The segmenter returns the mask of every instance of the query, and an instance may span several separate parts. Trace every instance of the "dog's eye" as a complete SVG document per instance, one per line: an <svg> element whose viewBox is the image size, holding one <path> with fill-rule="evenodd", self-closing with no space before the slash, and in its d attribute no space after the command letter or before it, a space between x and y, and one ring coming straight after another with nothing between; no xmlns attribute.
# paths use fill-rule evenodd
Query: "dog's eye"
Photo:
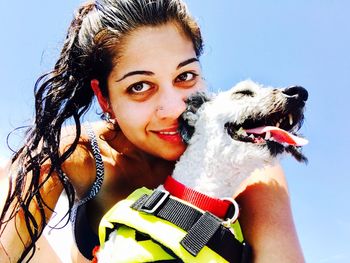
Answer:
<svg viewBox="0 0 350 263"><path fill-rule="evenodd" d="M255 95L253 91L249 90L241 90L237 91L232 94L234 96L238 96L236 95L241 96L248 96L253 97Z"/></svg>

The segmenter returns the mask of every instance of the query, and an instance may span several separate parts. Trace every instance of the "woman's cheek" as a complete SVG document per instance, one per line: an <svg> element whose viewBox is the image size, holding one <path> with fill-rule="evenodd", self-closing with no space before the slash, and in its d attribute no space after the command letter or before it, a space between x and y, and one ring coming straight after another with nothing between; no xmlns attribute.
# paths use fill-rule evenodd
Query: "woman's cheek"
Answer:
<svg viewBox="0 0 350 263"><path fill-rule="evenodd" d="M150 107L146 106L147 105L142 105L142 103L131 104L120 104L117 108L115 112L116 114L116 118L121 127L134 127L136 130L138 126L139 128L144 128L147 124L149 120L152 113Z"/></svg>

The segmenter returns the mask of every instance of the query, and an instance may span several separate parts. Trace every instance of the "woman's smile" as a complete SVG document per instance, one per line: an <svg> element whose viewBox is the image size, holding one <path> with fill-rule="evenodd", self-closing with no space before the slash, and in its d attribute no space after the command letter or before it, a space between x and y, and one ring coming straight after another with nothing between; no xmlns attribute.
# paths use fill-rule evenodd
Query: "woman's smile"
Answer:
<svg viewBox="0 0 350 263"><path fill-rule="evenodd" d="M178 130L178 127L175 127L171 128L163 129L159 130L151 131L152 132L158 136L161 139L167 142L176 144L183 143L182 140L181 136Z"/></svg>

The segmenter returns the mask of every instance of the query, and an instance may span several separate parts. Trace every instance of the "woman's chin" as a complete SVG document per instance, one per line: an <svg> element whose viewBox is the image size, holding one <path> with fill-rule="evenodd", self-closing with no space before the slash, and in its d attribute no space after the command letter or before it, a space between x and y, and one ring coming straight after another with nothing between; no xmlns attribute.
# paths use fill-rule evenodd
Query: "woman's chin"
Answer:
<svg viewBox="0 0 350 263"><path fill-rule="evenodd" d="M163 152L161 155L162 158L169 161L177 161L179 160L181 156L184 152L186 148L185 146L183 147L178 147L178 149L172 149L171 151Z"/></svg>

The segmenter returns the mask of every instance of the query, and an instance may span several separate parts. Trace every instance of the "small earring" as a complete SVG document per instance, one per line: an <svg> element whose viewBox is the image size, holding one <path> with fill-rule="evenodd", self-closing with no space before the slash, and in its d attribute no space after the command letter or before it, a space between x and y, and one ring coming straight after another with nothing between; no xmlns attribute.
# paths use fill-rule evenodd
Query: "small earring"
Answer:
<svg viewBox="0 0 350 263"><path fill-rule="evenodd" d="M116 120L111 118L111 116L109 112L104 112L102 116L103 121L104 120L108 123L110 123L114 125L116 124Z"/></svg>
<svg viewBox="0 0 350 263"><path fill-rule="evenodd" d="M109 112L103 112L102 117L102 119L109 123L111 122L111 117Z"/></svg>
<svg viewBox="0 0 350 263"><path fill-rule="evenodd" d="M102 117L103 120L110 124L112 124L115 129L119 128L118 124L117 123L116 119L112 119L110 113L108 112L103 112Z"/></svg>

